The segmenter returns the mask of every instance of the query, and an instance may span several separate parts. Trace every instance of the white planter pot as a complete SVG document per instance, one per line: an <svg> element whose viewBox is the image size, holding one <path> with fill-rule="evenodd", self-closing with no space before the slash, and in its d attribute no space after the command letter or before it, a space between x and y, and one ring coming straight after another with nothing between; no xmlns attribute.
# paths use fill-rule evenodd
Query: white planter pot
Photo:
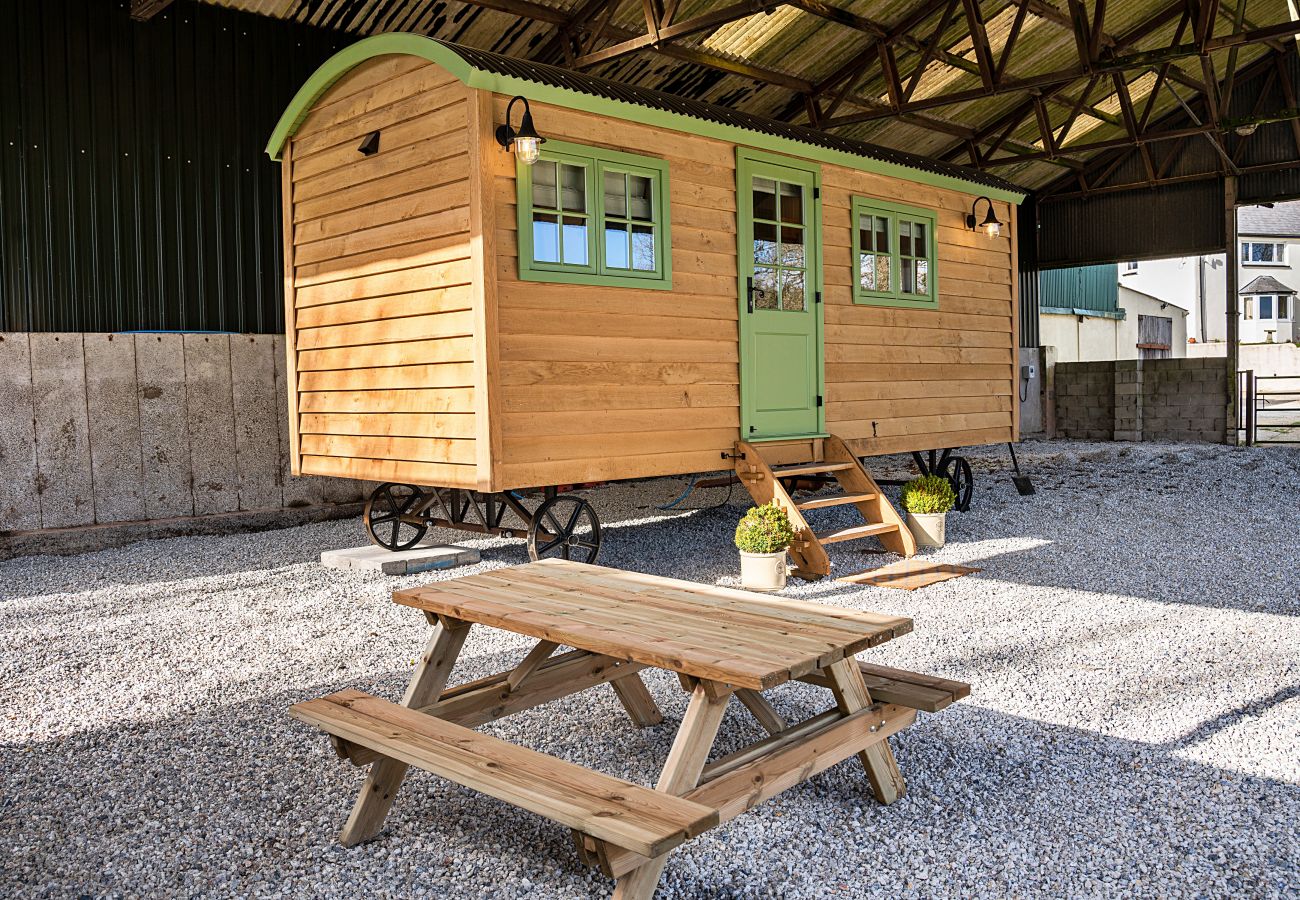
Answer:
<svg viewBox="0 0 1300 900"><path fill-rule="evenodd" d="M945 545L946 513L928 514L919 514L908 512L907 517L907 524L917 543L920 547L939 548Z"/></svg>
<svg viewBox="0 0 1300 900"><path fill-rule="evenodd" d="M758 554L740 551L742 587L748 590L770 592L782 590L786 586L787 570L786 553L783 551L778 553Z"/></svg>

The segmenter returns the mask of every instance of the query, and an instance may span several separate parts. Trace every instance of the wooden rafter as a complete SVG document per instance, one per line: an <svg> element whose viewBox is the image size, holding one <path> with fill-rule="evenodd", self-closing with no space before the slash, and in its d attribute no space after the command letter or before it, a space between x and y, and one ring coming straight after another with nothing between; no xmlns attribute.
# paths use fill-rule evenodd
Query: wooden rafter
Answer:
<svg viewBox="0 0 1300 900"><path fill-rule="evenodd" d="M995 67L979 0L963 0L963 4L970 37L985 90L992 91L995 86Z"/></svg>
<svg viewBox="0 0 1300 900"><path fill-rule="evenodd" d="M662 49L666 43L704 31L711 31L730 23L747 17L765 8L751 0L744 1L668 26L661 26L657 18L649 21L646 33L605 48L589 52L569 63L573 68L583 68L609 61L646 48ZM658 11L653 8L652 0L643 0L647 16L658 15Z"/></svg>

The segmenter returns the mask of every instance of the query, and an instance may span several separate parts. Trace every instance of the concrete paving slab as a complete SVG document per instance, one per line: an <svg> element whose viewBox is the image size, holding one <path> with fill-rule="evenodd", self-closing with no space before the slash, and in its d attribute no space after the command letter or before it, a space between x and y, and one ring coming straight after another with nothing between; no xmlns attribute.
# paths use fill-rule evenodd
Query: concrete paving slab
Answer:
<svg viewBox="0 0 1300 900"><path fill-rule="evenodd" d="M372 570L388 575L403 575L438 569L446 569L480 562L479 550L451 545L439 545L419 546L410 550L394 552L372 545L359 547L325 551L321 555L321 564L328 568Z"/></svg>

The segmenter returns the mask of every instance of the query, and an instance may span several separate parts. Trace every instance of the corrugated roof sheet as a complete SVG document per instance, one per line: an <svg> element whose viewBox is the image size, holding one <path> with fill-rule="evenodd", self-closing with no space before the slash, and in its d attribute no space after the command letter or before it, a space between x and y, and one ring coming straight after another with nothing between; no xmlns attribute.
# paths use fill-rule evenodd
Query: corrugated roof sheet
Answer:
<svg viewBox="0 0 1300 900"><path fill-rule="evenodd" d="M458 55L474 68L535 83L628 103L797 141L810 145L839 151L1004 190L1023 193L1024 189L1007 180L991 174L902 151L778 121L716 104L684 98L662 91L622 83L581 72L511 57L439 40L437 42Z"/></svg>

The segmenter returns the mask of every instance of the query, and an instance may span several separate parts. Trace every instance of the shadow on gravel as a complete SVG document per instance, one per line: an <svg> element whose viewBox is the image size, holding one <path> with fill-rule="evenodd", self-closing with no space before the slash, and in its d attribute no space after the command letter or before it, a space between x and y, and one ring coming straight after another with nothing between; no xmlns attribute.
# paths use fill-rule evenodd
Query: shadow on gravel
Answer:
<svg viewBox="0 0 1300 900"><path fill-rule="evenodd" d="M1294 843L1300 788L1179 759L1173 746L1147 744L1016 717L961 702L893 739L910 794L888 809L875 805L860 765L850 760L674 853L661 897L751 896L759 884L783 898L823 897L842 888L849 896L995 893L1114 893L1285 894L1300 878ZM349 851L334 841L363 777L360 771L335 757L322 735L286 717L288 704L338 688L319 684L151 722L130 723L38 744L8 744L0 760L4 781L0 836L7 853L0 884L7 896L94 894L241 894L270 891L292 896L514 896L580 897L603 895L610 883L578 864L566 829L420 772L407 782L381 839ZM607 687L504 721L493 729L506 737L645 783L652 783L685 704L674 678L656 672L649 685L670 718L663 726L639 731L630 725ZM777 692L776 703L791 717L814 714L829 704L824 692L796 684ZM754 724L735 703L724 728L730 746L758 737ZM407 675L396 670L365 689L393 696Z"/></svg>

